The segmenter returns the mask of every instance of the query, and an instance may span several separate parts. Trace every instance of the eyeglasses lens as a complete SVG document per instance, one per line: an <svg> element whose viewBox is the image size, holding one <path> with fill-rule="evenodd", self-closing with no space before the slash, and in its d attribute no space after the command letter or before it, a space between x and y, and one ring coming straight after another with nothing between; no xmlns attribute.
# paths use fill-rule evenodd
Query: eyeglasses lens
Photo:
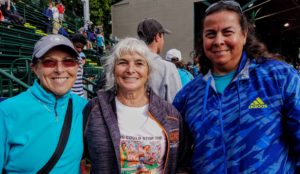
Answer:
<svg viewBox="0 0 300 174"><path fill-rule="evenodd" d="M58 65L58 62L61 62L64 67L72 67L76 66L77 62L75 59L65 59L61 61L54 60L50 59L45 59L47 60L42 60L41 62L44 67L49 68L53 68Z"/></svg>

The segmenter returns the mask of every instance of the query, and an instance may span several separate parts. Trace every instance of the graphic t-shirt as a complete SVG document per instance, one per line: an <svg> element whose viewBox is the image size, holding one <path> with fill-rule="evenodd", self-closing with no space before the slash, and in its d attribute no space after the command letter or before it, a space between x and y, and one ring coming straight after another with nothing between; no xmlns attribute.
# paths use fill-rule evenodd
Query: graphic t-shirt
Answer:
<svg viewBox="0 0 300 174"><path fill-rule="evenodd" d="M164 161L163 161L166 150L166 139L162 129L158 124L158 123L148 116L147 112L148 110L148 105L141 107L129 107L122 104L116 97L116 104L118 119L118 123L121 135L120 145L121 169L121 173L124 174L147 173L148 174L161 174L163 171Z"/></svg>

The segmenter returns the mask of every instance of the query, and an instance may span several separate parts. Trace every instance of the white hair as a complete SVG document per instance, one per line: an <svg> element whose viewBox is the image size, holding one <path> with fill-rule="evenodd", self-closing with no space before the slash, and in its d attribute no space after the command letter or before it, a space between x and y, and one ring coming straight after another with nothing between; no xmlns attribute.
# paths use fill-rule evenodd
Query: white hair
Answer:
<svg viewBox="0 0 300 174"><path fill-rule="evenodd" d="M148 69L149 73L148 82L151 77L151 73L153 68L151 57L150 58L151 53L150 49L147 46L144 41L135 38L129 37L128 37L119 41L114 47L112 53L108 56L106 58L106 63L104 67L104 71L106 74L106 81L105 90L109 90L115 88L117 88L115 78L114 72L116 61L120 57L125 54L137 54L144 58L145 58L146 61L148 65Z"/></svg>

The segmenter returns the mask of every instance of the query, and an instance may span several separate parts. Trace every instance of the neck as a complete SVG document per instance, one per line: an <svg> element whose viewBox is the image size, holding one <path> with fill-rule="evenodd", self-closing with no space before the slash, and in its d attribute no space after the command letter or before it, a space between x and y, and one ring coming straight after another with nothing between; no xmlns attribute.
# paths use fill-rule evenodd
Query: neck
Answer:
<svg viewBox="0 0 300 174"><path fill-rule="evenodd" d="M119 90L117 94L117 97L119 101L123 104L127 106L134 107L140 107L145 105L149 103L149 99L145 90L142 92L137 92L129 91L131 92Z"/></svg>
<svg viewBox="0 0 300 174"><path fill-rule="evenodd" d="M154 41L148 45L148 47L151 51L152 52L158 54L159 54L158 51L157 45L154 43Z"/></svg>
<svg viewBox="0 0 300 174"><path fill-rule="evenodd" d="M239 62L236 63L232 65L224 66L214 66L213 69L213 73L219 75L225 75L229 73L238 69L239 63Z"/></svg>

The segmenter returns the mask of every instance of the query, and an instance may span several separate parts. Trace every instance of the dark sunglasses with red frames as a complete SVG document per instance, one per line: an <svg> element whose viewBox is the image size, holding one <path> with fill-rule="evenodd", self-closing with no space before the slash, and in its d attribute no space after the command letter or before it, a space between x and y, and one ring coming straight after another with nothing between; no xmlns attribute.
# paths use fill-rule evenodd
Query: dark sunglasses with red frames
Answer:
<svg viewBox="0 0 300 174"><path fill-rule="evenodd" d="M77 65L78 64L78 60L71 58L66 58L60 61L50 58L45 58L41 60L40 61L42 66L46 68L53 68L57 66L59 61L60 62L61 62L62 65L67 68L69 67L73 67Z"/></svg>

